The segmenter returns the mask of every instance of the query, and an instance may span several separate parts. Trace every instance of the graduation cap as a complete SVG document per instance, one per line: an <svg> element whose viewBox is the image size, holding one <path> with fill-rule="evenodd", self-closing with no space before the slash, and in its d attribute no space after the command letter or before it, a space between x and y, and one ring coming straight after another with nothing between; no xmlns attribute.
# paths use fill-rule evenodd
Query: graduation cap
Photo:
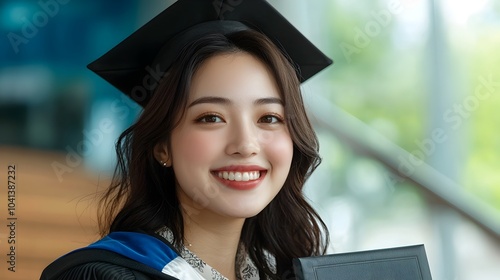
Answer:
<svg viewBox="0 0 500 280"><path fill-rule="evenodd" d="M146 105L153 88L151 79L159 81L161 73L166 72L176 58L183 47L200 36L217 33L228 34L247 29L253 29L266 35L291 61L295 66L299 80L303 82L332 63L329 59L284 18L280 13L264 0L179 0L173 4L140 28L101 57L89 64L88 68L96 73L142 106Z"/></svg>

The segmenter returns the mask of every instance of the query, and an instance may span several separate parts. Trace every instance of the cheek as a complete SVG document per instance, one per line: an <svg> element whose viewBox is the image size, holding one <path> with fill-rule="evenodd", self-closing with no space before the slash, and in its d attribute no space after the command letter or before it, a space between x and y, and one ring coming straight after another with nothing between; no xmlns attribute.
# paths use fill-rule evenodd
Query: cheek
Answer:
<svg viewBox="0 0 500 280"><path fill-rule="evenodd" d="M267 135L267 138L264 134L264 141L262 142L265 148L266 154L268 156L268 160L273 164L275 168L279 166L288 169L291 163L293 155L293 143L290 136L287 132L276 133Z"/></svg>
<svg viewBox="0 0 500 280"><path fill-rule="evenodd" d="M173 156L174 164L181 161L187 164L193 164L206 162L212 158L217 153L216 140L211 134L211 137L208 133L201 131L194 131L184 132L180 131L172 140L172 152Z"/></svg>

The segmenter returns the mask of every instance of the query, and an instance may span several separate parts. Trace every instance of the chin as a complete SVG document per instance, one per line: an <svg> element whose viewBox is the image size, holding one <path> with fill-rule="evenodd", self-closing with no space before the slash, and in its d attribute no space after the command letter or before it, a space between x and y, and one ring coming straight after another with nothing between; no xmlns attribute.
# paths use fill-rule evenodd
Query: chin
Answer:
<svg viewBox="0 0 500 280"><path fill-rule="evenodd" d="M231 216L237 218L251 218L259 214L265 207L266 206L257 208L256 205L252 205L251 207L245 208L240 207L236 209L234 209L225 213L228 213L228 216Z"/></svg>

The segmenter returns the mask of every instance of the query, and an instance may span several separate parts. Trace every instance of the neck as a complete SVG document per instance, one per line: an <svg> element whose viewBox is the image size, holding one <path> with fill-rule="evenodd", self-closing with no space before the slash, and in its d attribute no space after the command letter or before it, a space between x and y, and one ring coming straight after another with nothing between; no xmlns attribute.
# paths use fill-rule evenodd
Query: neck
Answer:
<svg viewBox="0 0 500 280"><path fill-rule="evenodd" d="M243 218L222 217L206 209L199 211L189 205L183 205L184 231L185 245L201 259L229 279L236 279L235 263L240 239L241 232L245 219Z"/></svg>

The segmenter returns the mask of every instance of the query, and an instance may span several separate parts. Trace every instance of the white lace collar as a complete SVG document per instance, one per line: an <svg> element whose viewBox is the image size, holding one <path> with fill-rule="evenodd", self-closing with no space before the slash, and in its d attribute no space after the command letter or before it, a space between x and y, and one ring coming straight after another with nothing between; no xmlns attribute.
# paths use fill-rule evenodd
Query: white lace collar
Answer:
<svg viewBox="0 0 500 280"><path fill-rule="evenodd" d="M199 273L204 279L209 280L228 280L219 272L211 267L198 257L186 247L182 245L182 247L179 251L181 257ZM258 270L247 254L243 255L238 253L237 259L238 257L237 263L241 264L237 271L237 275L238 279L243 280L260 280ZM173 243L173 234L170 229L165 227L160 230L157 233L163 237L169 242Z"/></svg>

